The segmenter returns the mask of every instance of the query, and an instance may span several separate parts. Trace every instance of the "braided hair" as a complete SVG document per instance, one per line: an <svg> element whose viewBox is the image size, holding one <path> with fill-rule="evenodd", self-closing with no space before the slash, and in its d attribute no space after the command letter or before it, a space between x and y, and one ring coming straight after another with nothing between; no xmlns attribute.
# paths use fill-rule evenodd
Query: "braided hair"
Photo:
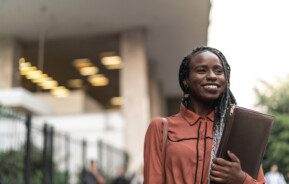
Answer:
<svg viewBox="0 0 289 184"><path fill-rule="evenodd" d="M215 118L213 128L213 142L211 154L211 158L210 162L212 163L212 159L216 156L216 152L220 142L225 123L225 119L227 114L227 111L232 104L236 104L235 98L230 89L230 67L224 55L218 50L214 48L208 47L202 46L204 47L199 47L195 49L188 55L182 60L179 71L179 83L181 88L185 95L182 100L182 103L188 108L191 102L189 96L190 91L189 87L182 82L189 77L190 69L190 63L194 56L202 52L208 51L216 55L219 59L223 68L226 82L225 88L224 90L214 104L215 112Z"/></svg>

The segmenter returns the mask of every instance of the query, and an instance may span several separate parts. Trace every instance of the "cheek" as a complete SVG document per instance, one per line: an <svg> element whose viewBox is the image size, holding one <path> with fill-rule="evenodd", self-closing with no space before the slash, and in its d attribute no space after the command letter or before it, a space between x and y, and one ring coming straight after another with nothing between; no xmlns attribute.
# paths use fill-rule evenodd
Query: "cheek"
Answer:
<svg viewBox="0 0 289 184"><path fill-rule="evenodd" d="M223 92L226 86L226 82L225 77L221 77L220 79L221 89L222 93Z"/></svg>

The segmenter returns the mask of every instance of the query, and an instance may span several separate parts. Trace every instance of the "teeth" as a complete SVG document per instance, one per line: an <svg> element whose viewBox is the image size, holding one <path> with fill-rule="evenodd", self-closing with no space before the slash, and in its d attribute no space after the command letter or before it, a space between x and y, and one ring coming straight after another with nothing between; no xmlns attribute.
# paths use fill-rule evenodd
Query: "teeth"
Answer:
<svg viewBox="0 0 289 184"><path fill-rule="evenodd" d="M215 85L205 85L204 88L207 89L216 89L219 88Z"/></svg>

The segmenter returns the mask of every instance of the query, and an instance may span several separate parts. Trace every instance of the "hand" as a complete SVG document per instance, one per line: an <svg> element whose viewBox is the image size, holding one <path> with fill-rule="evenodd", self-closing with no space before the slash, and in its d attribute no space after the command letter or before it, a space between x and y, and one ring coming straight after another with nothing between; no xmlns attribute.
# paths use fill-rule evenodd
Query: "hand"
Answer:
<svg viewBox="0 0 289 184"><path fill-rule="evenodd" d="M211 169L210 178L211 181L228 184L243 184L244 181L246 176L245 172L241 170L241 165L240 161L236 155L229 151L228 150L228 155L232 161L228 161L224 159L220 158L214 158L213 161Z"/></svg>

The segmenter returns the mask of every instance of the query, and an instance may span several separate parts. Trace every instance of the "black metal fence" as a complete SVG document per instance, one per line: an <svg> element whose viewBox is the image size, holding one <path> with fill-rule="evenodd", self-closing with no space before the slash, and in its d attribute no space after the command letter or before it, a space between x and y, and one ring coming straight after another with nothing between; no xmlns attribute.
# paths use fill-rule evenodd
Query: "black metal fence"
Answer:
<svg viewBox="0 0 289 184"><path fill-rule="evenodd" d="M0 179L3 184L82 184L81 174L87 167L87 149L95 149L97 153L96 156L100 170L104 175L107 180L115 176L117 167L122 167L126 168L128 160L127 153L103 142L99 140L94 143L89 143L85 140L80 140L56 130L46 122L43 126L38 126L32 123L32 116L27 113L20 113L15 111L10 108L0 107Z"/></svg>

